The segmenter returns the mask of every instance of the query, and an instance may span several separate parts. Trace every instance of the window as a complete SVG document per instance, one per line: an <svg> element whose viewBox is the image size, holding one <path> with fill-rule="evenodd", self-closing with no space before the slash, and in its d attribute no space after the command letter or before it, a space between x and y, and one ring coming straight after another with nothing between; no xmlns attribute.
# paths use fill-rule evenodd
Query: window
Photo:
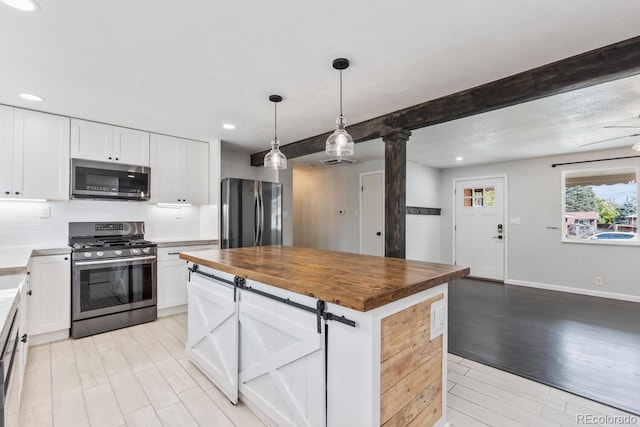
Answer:
<svg viewBox="0 0 640 427"><path fill-rule="evenodd" d="M493 207L495 203L495 190L492 186L488 188L464 188L464 207Z"/></svg>
<svg viewBox="0 0 640 427"><path fill-rule="evenodd" d="M638 236L638 223L637 218L639 194L638 179L640 175L640 167L626 167L626 168L590 170L584 171L567 171L563 173L564 190L563 195L563 241L576 241L592 243L601 242L625 244L636 244L640 243Z"/></svg>

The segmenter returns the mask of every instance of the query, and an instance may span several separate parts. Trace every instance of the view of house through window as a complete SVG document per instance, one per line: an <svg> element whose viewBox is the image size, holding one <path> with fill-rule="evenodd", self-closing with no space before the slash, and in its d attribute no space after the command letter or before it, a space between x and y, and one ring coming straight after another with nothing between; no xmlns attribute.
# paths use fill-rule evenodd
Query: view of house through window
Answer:
<svg viewBox="0 0 640 427"><path fill-rule="evenodd" d="M592 170L588 171L572 171L564 173L564 241L587 241L591 242L600 241L638 243L637 213L638 209L638 177L640 173L640 168L633 167L629 168Z"/></svg>
<svg viewBox="0 0 640 427"><path fill-rule="evenodd" d="M495 188L464 188L464 207L493 207L495 203Z"/></svg>

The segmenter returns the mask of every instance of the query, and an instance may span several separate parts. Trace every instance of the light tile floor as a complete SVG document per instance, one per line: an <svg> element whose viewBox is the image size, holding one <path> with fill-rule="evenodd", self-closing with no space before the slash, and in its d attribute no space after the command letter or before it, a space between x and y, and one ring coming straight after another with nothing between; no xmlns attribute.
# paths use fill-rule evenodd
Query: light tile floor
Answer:
<svg viewBox="0 0 640 427"><path fill-rule="evenodd" d="M243 404L233 406L185 356L186 313L162 318L155 322L75 340L65 340L30 348L20 413L9 416L9 427L138 426L142 427L165 426L229 426L250 427L263 425ZM572 395L453 355L448 356L448 410L450 423L456 427L493 426L498 427L537 426L577 426L579 415L604 416L626 416L623 412ZM636 423L640 426L640 417L636 417Z"/></svg>

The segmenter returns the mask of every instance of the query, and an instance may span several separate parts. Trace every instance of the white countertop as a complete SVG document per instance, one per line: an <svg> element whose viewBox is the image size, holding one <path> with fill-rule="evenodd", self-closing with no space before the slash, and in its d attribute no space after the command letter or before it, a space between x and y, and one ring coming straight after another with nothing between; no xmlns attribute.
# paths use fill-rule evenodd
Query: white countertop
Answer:
<svg viewBox="0 0 640 427"><path fill-rule="evenodd" d="M0 276L0 331L2 330L9 319L8 318L12 307L16 299L19 295L21 285L26 279L26 274L17 274L15 275L8 275Z"/></svg>
<svg viewBox="0 0 640 427"><path fill-rule="evenodd" d="M31 256L36 256L53 255L70 253L71 249L66 245L40 245L18 246L0 246L0 275L7 274L15 274L25 272Z"/></svg>

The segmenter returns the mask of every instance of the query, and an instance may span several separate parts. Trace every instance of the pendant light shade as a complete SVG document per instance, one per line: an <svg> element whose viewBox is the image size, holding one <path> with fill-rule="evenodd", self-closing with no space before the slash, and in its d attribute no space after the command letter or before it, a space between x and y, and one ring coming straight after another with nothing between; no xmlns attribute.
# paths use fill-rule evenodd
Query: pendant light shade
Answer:
<svg viewBox="0 0 640 427"><path fill-rule="evenodd" d="M279 146L280 143L277 137L277 103L281 102L283 98L278 95L270 95L269 100L274 103L274 138L271 142L271 150L264 156L264 167L278 170L279 169L286 169L287 165L287 160L285 155L280 151Z"/></svg>
<svg viewBox="0 0 640 427"><path fill-rule="evenodd" d="M325 151L327 155L334 156L349 156L353 154L354 150L354 145L353 138L346 132L346 122L343 115L342 108L342 70L349 68L349 60L344 58L338 58L333 61L333 68L340 71L340 114L336 120L336 130L327 138Z"/></svg>

